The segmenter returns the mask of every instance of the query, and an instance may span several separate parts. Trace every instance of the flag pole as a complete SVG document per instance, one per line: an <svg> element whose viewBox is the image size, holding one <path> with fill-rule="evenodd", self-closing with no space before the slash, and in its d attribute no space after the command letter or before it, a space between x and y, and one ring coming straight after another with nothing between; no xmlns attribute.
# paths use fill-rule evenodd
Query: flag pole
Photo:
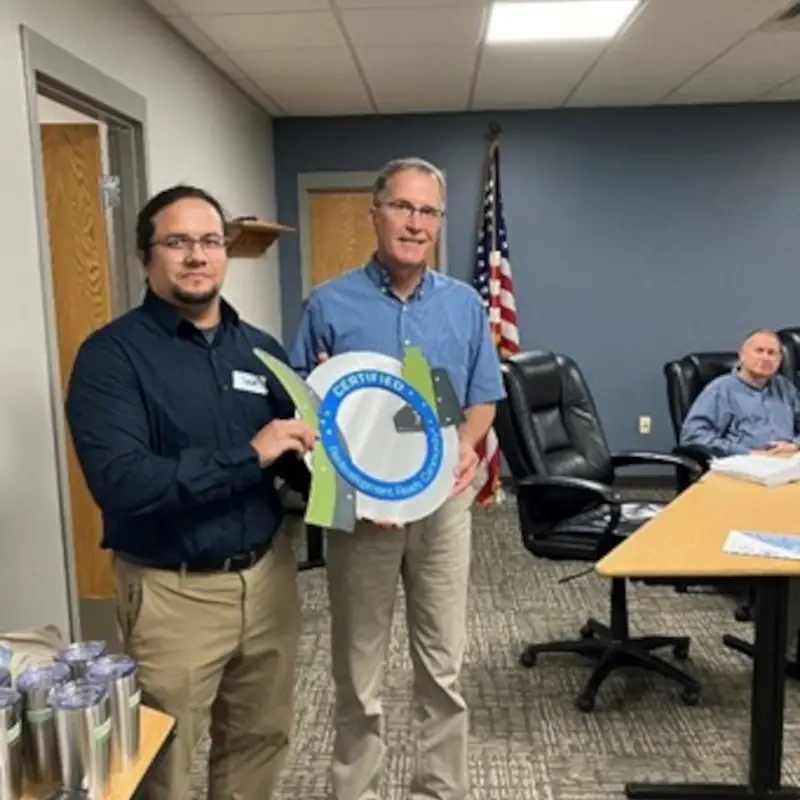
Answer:
<svg viewBox="0 0 800 800"><path fill-rule="evenodd" d="M498 122L494 121L488 125L487 137L489 141L487 160L487 177L492 179L493 187L493 218L491 222L491 252L486 254L489 261L489 276L490 286L495 285L500 281L499 267L496 256L498 248L497 243L498 239L497 194L497 154L502 128ZM497 350L500 346L500 338L499 320L494 318L499 312L496 306L496 302L494 298L490 305L490 322L494 344ZM492 290L489 297L496 298L498 293Z"/></svg>

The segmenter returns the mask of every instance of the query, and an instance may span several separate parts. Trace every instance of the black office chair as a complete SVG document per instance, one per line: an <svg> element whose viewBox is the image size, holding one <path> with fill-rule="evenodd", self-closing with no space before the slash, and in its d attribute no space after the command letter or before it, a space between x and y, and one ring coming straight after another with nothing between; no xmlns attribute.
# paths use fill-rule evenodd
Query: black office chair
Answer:
<svg viewBox="0 0 800 800"><path fill-rule="evenodd" d="M662 504L624 504L613 486L617 470L626 466L662 464L697 475L700 469L692 460L675 455L641 452L611 455L589 390L577 365L568 357L545 352L529 352L513 356L502 365L507 399L498 405L496 428L500 446L511 470L515 486L520 529L525 547L537 558L597 562L661 508ZM681 684L683 701L692 706L699 701L700 686L696 680L651 652L669 646L678 660L688 658L690 639L682 636L652 636L637 638L630 637L625 579L610 580L610 626L590 618L580 631L581 639L529 645L520 656L522 665L532 667L541 653L573 652L595 659L596 666L576 701L579 708L589 713L594 707L596 694L611 671L622 666L636 666L656 672Z"/></svg>
<svg viewBox="0 0 800 800"><path fill-rule="evenodd" d="M788 377L800 388L800 328L794 327L781 329L776 332L781 343L783 359L781 371Z"/></svg>
<svg viewBox="0 0 800 800"><path fill-rule="evenodd" d="M668 407L675 440L674 453L687 456L695 460L705 471L713 454L708 450L699 446L680 446L680 434L683 423L692 405L705 386L718 377L728 373L735 367L738 361L738 355L734 352L697 352L669 362L664 367L667 389ZM680 492L687 487L678 482L677 488Z"/></svg>

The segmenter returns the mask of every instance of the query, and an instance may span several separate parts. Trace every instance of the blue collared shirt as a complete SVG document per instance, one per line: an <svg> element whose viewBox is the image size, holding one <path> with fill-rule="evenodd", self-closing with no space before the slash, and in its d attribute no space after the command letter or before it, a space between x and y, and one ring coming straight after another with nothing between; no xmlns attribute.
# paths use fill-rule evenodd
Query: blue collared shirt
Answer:
<svg viewBox="0 0 800 800"><path fill-rule="evenodd" d="M159 564L206 564L267 545L284 516L274 482L277 473L296 485L308 472L295 457L283 458L269 469L261 469L249 439L271 419L292 417L295 408L279 383L270 376L252 351L257 346L286 361L285 351L272 337L240 320L233 308L223 302L221 323L211 343L190 323L181 319L176 309L148 291L143 304L90 335L80 347L69 384L65 409L76 452L92 495L102 511L104 522L102 546ZM266 393L253 393L253 381L233 380L234 371L265 376Z"/></svg>
<svg viewBox="0 0 800 800"><path fill-rule="evenodd" d="M321 351L330 356L360 350L376 352L401 360L405 345L420 348L431 367L446 369L463 409L478 404L492 404L505 397L498 357L491 338L487 317L480 296L470 285L432 270L427 270L419 285L407 301L399 300L392 291L391 283L384 269L373 259L366 266L352 270L316 288L306 300L297 335L289 355L291 366L305 376L316 366Z"/></svg>
<svg viewBox="0 0 800 800"><path fill-rule="evenodd" d="M774 375L762 388L744 382L735 368L731 373L719 377L709 383L696 399L683 423L680 439L682 445L700 445L719 455L743 454L755 449L764 449L773 441L797 441L800 433L800 394L792 382L781 374Z"/></svg>

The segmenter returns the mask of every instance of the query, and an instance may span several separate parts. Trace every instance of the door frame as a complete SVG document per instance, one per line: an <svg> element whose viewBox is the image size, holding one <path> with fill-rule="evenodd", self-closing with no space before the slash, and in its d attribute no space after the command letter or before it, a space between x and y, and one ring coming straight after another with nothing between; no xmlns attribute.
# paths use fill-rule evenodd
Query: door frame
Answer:
<svg viewBox="0 0 800 800"><path fill-rule="evenodd" d="M120 176L122 193L120 212L114 214L113 236L114 250L110 253L112 296L115 314L136 303L143 292L134 239L136 213L147 195L148 178L145 133L147 118L147 103L145 98L22 24L20 30L32 157L39 246L39 263L46 332L49 392L57 471L57 484L64 564L67 580L67 608L71 628L69 635L73 640L81 638L80 603L78 593L66 447L68 434L63 415L64 399L61 384L55 305L51 265L44 170L37 96L41 94L107 124L110 171Z"/></svg>
<svg viewBox="0 0 800 800"><path fill-rule="evenodd" d="M321 190L371 190L380 171L323 171L298 173L297 186L299 231L300 237L301 287L303 301L311 293L311 243L310 220L310 192ZM446 275L448 271L447 258L447 216L445 215L437 248L438 252L439 271ZM445 183L443 202L446 208L447 187ZM446 182L446 174L442 171Z"/></svg>

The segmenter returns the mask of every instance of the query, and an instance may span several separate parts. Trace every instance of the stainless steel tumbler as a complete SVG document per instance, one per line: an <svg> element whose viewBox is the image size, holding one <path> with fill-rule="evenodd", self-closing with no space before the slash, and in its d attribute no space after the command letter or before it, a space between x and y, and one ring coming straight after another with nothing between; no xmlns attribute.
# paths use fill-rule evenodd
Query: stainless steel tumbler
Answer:
<svg viewBox="0 0 800 800"><path fill-rule="evenodd" d="M0 688L0 800L20 800L23 790L22 733L22 697L16 690L8 688Z"/></svg>
<svg viewBox="0 0 800 800"><path fill-rule="evenodd" d="M61 662L50 662L30 667L22 672L17 681L17 688L23 698L24 717L23 734L24 766L27 777L33 784L45 784L60 783L61 774L53 710L49 700L53 688L70 680L71 674L69 666Z"/></svg>
<svg viewBox="0 0 800 800"><path fill-rule="evenodd" d="M77 642L70 644L57 654L56 659L69 665L74 681L84 678L87 665L98 658L106 655L107 651L106 641L96 641Z"/></svg>
<svg viewBox="0 0 800 800"><path fill-rule="evenodd" d="M131 657L121 654L101 657L87 667L87 680L107 686L110 695L112 724L112 771L123 771L129 769L139 756L141 691L139 687L137 664Z"/></svg>
<svg viewBox="0 0 800 800"><path fill-rule="evenodd" d="M11 688L12 684L11 675L9 671L4 667L0 666L0 688Z"/></svg>
<svg viewBox="0 0 800 800"><path fill-rule="evenodd" d="M110 784L111 748L111 733L112 723L108 690L106 686L82 680L66 682L54 688L51 696L55 722L63 788L69 790L84 790L90 800L105 800Z"/></svg>

